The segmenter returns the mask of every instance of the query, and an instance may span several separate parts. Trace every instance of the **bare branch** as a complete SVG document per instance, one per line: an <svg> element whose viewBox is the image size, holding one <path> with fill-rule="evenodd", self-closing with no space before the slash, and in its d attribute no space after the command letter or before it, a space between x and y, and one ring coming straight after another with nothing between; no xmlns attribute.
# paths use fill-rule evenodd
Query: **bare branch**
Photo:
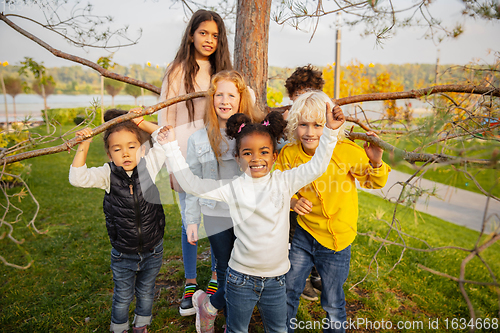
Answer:
<svg viewBox="0 0 500 333"><path fill-rule="evenodd" d="M0 19L6 23L12 28L18 32L46 49L54 55L58 57L78 63L91 68L95 70L105 77L128 83L151 91L160 95L161 91L160 88L148 83L125 76L114 73L104 68L93 62L83 58L63 52L52 47L48 44L15 24L11 21L2 13L0 13Z"/></svg>
<svg viewBox="0 0 500 333"><path fill-rule="evenodd" d="M378 138L367 135L363 133L349 132L347 134L350 140L358 139L372 143L378 146L387 152L388 152L394 156L405 160L411 163L420 162L431 162L443 163L447 162L453 164L459 164L468 163L484 165L495 165L499 162L488 159L483 159L463 158L441 154L416 153L407 151L397 148L390 144Z"/></svg>
<svg viewBox="0 0 500 333"><path fill-rule="evenodd" d="M458 278L432 269L422 265L423 264L417 264L418 267L431 273L440 276L445 277L454 281L463 283L479 285L488 286L493 286L500 287L500 284L499 284L495 282L482 282L470 280L461 280Z"/></svg>
<svg viewBox="0 0 500 333"><path fill-rule="evenodd" d="M35 150L17 154L0 159L0 163L8 164L26 159L70 150L73 147L81 142L83 138L73 138L60 145L52 147ZM193 98L204 97L207 92L197 92L173 98L149 107L145 109L141 115L152 114L160 110L173 104ZM93 136L94 136L104 131L115 124L135 118L140 115L131 113L113 119L93 129Z"/></svg>

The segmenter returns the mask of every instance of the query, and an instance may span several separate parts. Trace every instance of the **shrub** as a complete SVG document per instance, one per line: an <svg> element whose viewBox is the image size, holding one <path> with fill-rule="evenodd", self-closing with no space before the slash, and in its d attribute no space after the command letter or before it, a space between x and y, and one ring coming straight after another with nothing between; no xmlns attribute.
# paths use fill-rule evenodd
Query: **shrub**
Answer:
<svg viewBox="0 0 500 333"><path fill-rule="evenodd" d="M79 124L82 120L87 118L92 124L96 126L100 124L100 118L101 120L100 112L100 108L97 108L94 112L94 109L90 107L78 107L76 108L56 108L47 110L49 118L51 122L55 122L61 125L70 125L75 123ZM76 117L81 117L80 122L76 123ZM44 110L41 111L45 120L45 115Z"/></svg>
<svg viewBox="0 0 500 333"><path fill-rule="evenodd" d="M3 132L0 133L0 148L4 149L8 149L23 141L27 140L29 136L28 132L18 129L9 133ZM5 168L4 173L9 174L25 176L29 174L31 164L26 164L22 162L15 162L6 165ZM12 185L16 185L16 181L14 177L3 174L2 173L1 180ZM6 156L14 155L24 151L25 150L19 150L11 154L9 154Z"/></svg>

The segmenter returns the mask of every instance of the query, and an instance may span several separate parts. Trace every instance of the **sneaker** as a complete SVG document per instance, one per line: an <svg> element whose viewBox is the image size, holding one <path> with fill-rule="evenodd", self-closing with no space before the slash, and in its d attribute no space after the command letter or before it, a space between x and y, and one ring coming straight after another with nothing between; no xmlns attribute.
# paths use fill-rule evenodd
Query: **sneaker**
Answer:
<svg viewBox="0 0 500 333"><path fill-rule="evenodd" d="M318 297L315 291L314 290L310 280L308 278L306 281L305 287L301 295L301 297L307 300L312 301L317 301L318 299Z"/></svg>
<svg viewBox="0 0 500 333"><path fill-rule="evenodd" d="M192 299L193 295L198 288L197 284L189 283L185 286L183 297L180 305L179 310L181 316L190 316L195 314L196 312L194 308L192 303Z"/></svg>
<svg viewBox="0 0 500 333"><path fill-rule="evenodd" d="M199 333L214 333L214 324L217 314L217 310L215 310L215 314L211 314L208 309L209 306L213 308L210 304L208 295L202 290L198 290L193 296L193 305L196 311L196 331Z"/></svg>
<svg viewBox="0 0 500 333"><path fill-rule="evenodd" d="M133 333L148 333L147 329L147 325L140 327L133 327Z"/></svg>
<svg viewBox="0 0 500 333"><path fill-rule="evenodd" d="M210 280L210 281L207 287L206 293L210 296L211 296L217 292L218 288L218 284L216 280Z"/></svg>
<svg viewBox="0 0 500 333"><path fill-rule="evenodd" d="M321 293L322 289L322 281L320 277L317 277L311 276L310 281L315 292L317 293Z"/></svg>

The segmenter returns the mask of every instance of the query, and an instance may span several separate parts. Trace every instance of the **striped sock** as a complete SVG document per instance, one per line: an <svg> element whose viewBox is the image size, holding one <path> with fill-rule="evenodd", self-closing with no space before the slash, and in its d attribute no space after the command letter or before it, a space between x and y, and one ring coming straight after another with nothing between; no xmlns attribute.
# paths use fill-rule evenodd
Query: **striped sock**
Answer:
<svg viewBox="0 0 500 333"><path fill-rule="evenodd" d="M197 285L195 284L191 284L191 283L185 286L185 288L183 298L191 298L195 292L197 288Z"/></svg>
<svg viewBox="0 0 500 333"><path fill-rule="evenodd" d="M217 289L218 289L218 285L216 280L212 279L211 279L209 283L207 288L206 293L210 296L216 293Z"/></svg>

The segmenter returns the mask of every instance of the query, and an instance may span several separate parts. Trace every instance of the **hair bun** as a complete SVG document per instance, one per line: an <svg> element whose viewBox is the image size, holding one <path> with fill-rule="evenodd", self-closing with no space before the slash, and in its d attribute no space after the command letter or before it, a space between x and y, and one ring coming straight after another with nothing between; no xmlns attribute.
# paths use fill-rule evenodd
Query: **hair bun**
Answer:
<svg viewBox="0 0 500 333"><path fill-rule="evenodd" d="M241 128L242 124L251 124L251 119L246 114L240 113L236 113L229 118L226 124L226 134L231 138L236 138L239 134L241 132Z"/></svg>
<svg viewBox="0 0 500 333"><path fill-rule="evenodd" d="M273 111L269 113L268 113L265 118L263 122L267 122L269 123L268 128L269 133L273 135L275 138L279 140L284 134L284 130L286 127L287 123L284 119L281 113L277 111Z"/></svg>

